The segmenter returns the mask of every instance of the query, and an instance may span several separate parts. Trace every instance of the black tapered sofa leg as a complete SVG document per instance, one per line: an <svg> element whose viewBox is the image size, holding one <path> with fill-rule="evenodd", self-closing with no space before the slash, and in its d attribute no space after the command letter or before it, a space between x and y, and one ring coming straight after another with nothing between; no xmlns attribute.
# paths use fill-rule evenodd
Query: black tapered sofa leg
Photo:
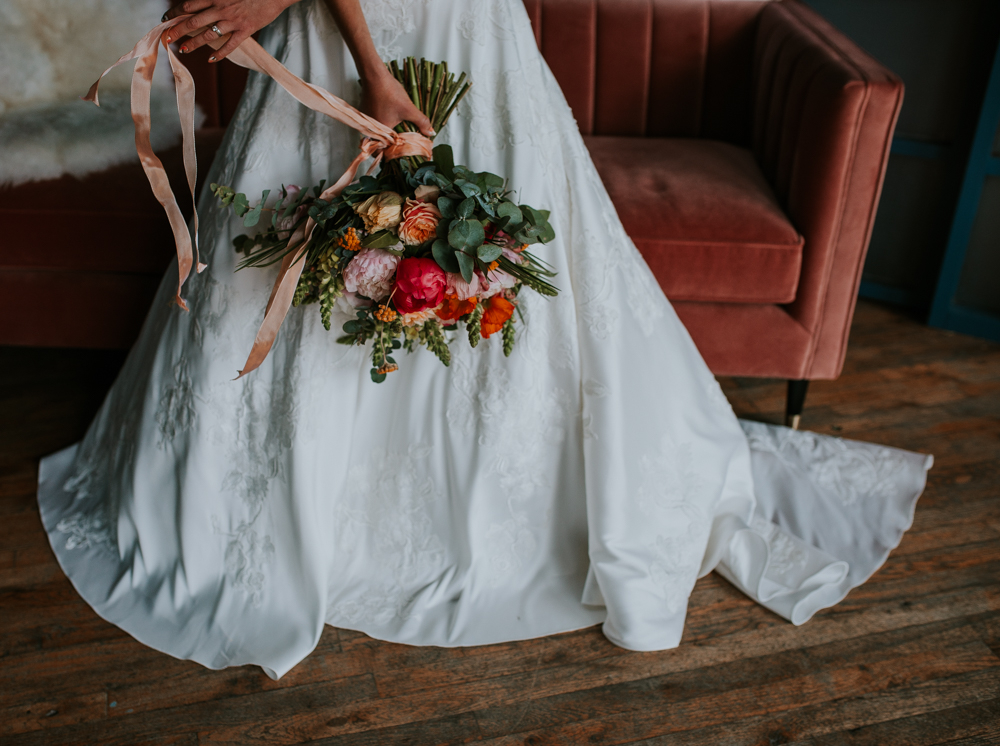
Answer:
<svg viewBox="0 0 1000 746"><path fill-rule="evenodd" d="M809 384L809 380L789 380L787 391L786 410L785 425L794 429L799 429L800 421Z"/></svg>

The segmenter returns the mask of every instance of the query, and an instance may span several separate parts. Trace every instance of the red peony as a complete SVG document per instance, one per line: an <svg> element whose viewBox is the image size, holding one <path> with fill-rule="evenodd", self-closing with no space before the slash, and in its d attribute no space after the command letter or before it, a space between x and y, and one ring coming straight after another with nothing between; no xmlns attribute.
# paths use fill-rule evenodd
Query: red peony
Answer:
<svg viewBox="0 0 1000 746"><path fill-rule="evenodd" d="M400 261L396 270L396 277L392 296L395 307L400 312L406 314L413 313L438 306L443 300L447 283L446 272L431 258L405 258Z"/></svg>

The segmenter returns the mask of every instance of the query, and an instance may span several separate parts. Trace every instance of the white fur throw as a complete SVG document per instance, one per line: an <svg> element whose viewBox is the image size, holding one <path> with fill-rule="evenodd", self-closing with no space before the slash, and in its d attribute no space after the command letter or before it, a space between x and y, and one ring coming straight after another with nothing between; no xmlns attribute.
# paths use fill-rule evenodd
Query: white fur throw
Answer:
<svg viewBox="0 0 1000 746"><path fill-rule="evenodd" d="M80 99L99 75L157 22L167 6L166 0L0 0L0 185L54 178L63 174L82 175L128 161L137 161L129 91L133 63L123 64L102 81L99 108ZM162 49L152 90L152 144L155 150L178 142L180 131L171 77Z"/></svg>

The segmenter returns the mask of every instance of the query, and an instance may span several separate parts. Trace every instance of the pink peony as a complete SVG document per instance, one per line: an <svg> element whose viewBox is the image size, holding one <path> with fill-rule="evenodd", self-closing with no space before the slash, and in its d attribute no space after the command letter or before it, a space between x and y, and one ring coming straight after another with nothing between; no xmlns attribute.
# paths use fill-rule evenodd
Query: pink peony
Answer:
<svg viewBox="0 0 1000 746"><path fill-rule="evenodd" d="M420 245L435 235L441 214L435 205L428 203L414 200L406 199L402 214L402 220L399 226L398 235L401 242L408 245Z"/></svg>
<svg viewBox="0 0 1000 746"><path fill-rule="evenodd" d="M403 314L410 314L430 308L434 308L442 302L447 284L446 274L432 258L407 258L400 261L396 270L396 279L393 291L393 301L397 310Z"/></svg>
<svg viewBox="0 0 1000 746"><path fill-rule="evenodd" d="M347 265L343 272L346 290L351 293L357 293L376 301L384 299L392 289L397 266L400 262L399 257L384 249L366 248L359 251Z"/></svg>

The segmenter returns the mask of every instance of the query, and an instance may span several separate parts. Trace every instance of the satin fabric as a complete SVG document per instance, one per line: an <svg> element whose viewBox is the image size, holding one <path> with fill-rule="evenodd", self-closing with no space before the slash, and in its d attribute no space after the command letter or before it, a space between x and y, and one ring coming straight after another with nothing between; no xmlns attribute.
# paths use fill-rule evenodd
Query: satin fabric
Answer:
<svg viewBox="0 0 1000 746"><path fill-rule="evenodd" d="M41 515L60 562L75 586L100 615L159 650L215 668L253 663L278 678L314 649L325 622L405 644L457 646L530 638L599 624L617 645L640 650L671 648L680 642L689 595L697 577L716 568L744 592L797 624L835 602L879 567L909 524L931 457L740 421L619 222L557 85L538 52L521 0L366 0L365 13L382 57L423 56L470 73L475 86L439 139L453 145L457 162L507 176L522 201L551 211L557 238L539 253L558 270L559 298L522 294L525 319L512 357L504 358L499 337L472 349L459 339L449 369L423 349L400 360L400 369L379 386L369 380L368 350L336 345L337 329L349 316L335 315L333 332L324 331L314 307L291 311L268 358L250 376L232 380L260 320L276 271L235 271L232 237L244 229L204 193L199 206L207 270L188 281L189 314L167 306L177 282L176 268L167 273L141 336L83 442L42 461L39 485ZM343 171L357 149L353 133L300 106L272 81L254 73L208 179L250 194L285 183L311 184ZM293 72L349 101L358 101L357 73L323 4L306 0L290 8L261 35L261 44Z"/></svg>

